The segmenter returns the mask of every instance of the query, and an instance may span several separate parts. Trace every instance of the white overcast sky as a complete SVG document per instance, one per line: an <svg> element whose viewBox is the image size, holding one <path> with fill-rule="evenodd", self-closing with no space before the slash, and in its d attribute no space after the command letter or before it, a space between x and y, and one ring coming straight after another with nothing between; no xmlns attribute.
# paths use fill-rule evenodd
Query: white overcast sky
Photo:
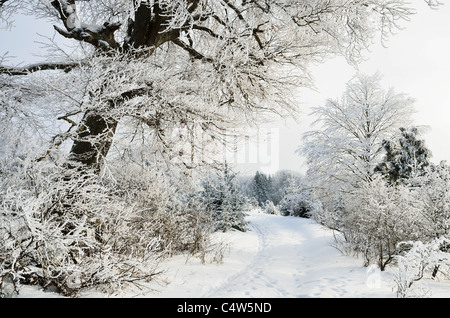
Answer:
<svg viewBox="0 0 450 318"><path fill-rule="evenodd" d="M367 61L360 65L360 71L369 74L380 72L383 76L383 85L394 88L398 92L405 93L416 99L416 125L427 125L431 130L422 136L433 153L432 161L438 163L442 160L447 160L450 164L450 2L435 10L428 9L423 0L411 0L416 8L417 14L411 17L411 21L403 23L405 28L389 39L386 49L376 41L371 51L366 54ZM239 154L231 157L238 165L239 170L243 173L253 173L257 169L271 174L280 169L305 170L302 159L294 153L301 143L301 134L306 131L311 120L308 116L310 106L324 105L326 98L339 98L345 89L345 83L355 75L355 71L342 59L333 59L312 69L317 91L304 91L299 100L303 113L299 122L285 122L263 128L259 134L263 142L258 145L245 145ZM22 19L16 22L15 28L11 32L0 31L0 57L8 51L10 56L17 56L8 62L15 64L23 62L23 65L41 60L35 53L45 55L45 51L34 41L44 41L36 33L53 36L54 32L51 24Z"/></svg>

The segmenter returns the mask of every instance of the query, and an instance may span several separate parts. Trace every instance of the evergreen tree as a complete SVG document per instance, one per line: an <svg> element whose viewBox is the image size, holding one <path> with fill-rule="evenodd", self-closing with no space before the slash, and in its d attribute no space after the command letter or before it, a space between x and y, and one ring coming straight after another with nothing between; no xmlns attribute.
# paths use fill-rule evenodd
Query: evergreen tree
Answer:
<svg viewBox="0 0 450 318"><path fill-rule="evenodd" d="M245 232L247 223L245 219L246 214L245 213L246 199L240 192L236 180L236 175L225 162L222 170L203 182L202 198L208 210L212 211L216 222L216 230L226 231L232 228Z"/></svg>
<svg viewBox="0 0 450 318"><path fill-rule="evenodd" d="M404 183L407 180L414 176L422 175L424 173L424 169L430 165L431 151L427 148L426 148L424 140L417 140L418 130L415 126L409 130L400 127L401 135L396 143L389 140L384 140L383 144L386 154L383 161L376 167L375 171L380 173L392 184Z"/></svg>
<svg viewBox="0 0 450 318"><path fill-rule="evenodd" d="M264 174L258 171L257 171L253 179L252 184L253 194L256 199L257 200L260 207L264 207L267 201L271 201L271 189L272 179Z"/></svg>

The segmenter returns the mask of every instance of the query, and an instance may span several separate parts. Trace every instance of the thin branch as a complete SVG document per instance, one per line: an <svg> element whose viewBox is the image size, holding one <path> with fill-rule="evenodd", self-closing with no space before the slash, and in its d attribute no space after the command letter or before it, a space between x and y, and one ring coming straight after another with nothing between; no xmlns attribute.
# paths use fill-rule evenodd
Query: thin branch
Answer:
<svg viewBox="0 0 450 318"><path fill-rule="evenodd" d="M247 26L250 30L250 26L242 14L242 12L234 5L228 0L222 0L225 4L235 12L238 18L246 24L246 28ZM263 45L261 40L257 33L261 33L263 31L256 29L252 29L251 31L253 36L258 44L259 48L262 49L263 49Z"/></svg>
<svg viewBox="0 0 450 318"><path fill-rule="evenodd" d="M210 58L206 57L202 54L193 48L187 45L180 40L178 39L176 39L172 42L187 51L193 58L202 60L210 62L214 62L214 60Z"/></svg>
<svg viewBox="0 0 450 318"><path fill-rule="evenodd" d="M48 70L64 70L66 73L70 71L75 67L79 66L79 62L63 63L53 63L41 63L33 64L23 67L16 67L4 66L0 65L0 74L5 74L13 76L14 75L26 75L34 72Z"/></svg>

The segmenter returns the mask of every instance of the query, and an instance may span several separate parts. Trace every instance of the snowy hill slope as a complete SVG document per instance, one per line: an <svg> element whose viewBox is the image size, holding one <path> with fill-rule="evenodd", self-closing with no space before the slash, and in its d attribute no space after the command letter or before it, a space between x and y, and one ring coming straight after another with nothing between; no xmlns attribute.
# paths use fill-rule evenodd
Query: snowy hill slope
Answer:
<svg viewBox="0 0 450 318"><path fill-rule="evenodd" d="M148 289L128 291L113 296L117 297L180 298L293 298L307 297L322 298L346 298L350 297L361 298L396 298L395 285L389 269L381 273L376 267L362 267L362 260L343 254L332 246L334 233L309 219L271 215L254 211L249 214L250 230L246 232L233 231L225 233L217 233L215 240L223 243L226 248L222 264L212 263L202 264L198 258L179 256L173 257L160 265L166 271L160 277L149 284ZM450 286L448 282L427 282L431 290L431 297L450 297ZM52 297L56 295L35 291L26 286L19 297ZM97 292L85 292L80 297L106 297Z"/></svg>

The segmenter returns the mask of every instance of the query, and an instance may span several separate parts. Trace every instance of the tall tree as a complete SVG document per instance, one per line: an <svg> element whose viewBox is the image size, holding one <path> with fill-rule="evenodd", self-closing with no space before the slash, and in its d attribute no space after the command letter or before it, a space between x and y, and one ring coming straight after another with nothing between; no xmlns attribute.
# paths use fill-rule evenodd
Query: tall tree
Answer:
<svg viewBox="0 0 450 318"><path fill-rule="evenodd" d="M376 165L380 162L383 154L382 140L397 134L400 126L411 121L411 116L413 109L413 100L403 94L397 93L392 89L386 90L381 86L381 76L377 74L371 76L359 74L347 84L347 88L340 100L328 100L326 105L314 108L313 113L317 119L315 124L320 125L319 129L308 132L304 135L304 143L299 151L306 156L308 167L308 174L315 186L329 192L330 191L350 190L356 188L360 182L367 182L372 179Z"/></svg>
<svg viewBox="0 0 450 318"><path fill-rule="evenodd" d="M255 174L254 178L253 178L251 186L253 191L253 195L256 199L259 204L260 207L264 207L267 201L271 199L272 185L270 176L265 175L265 174L258 171Z"/></svg>
<svg viewBox="0 0 450 318"><path fill-rule="evenodd" d="M58 79L49 86L47 82L39 89L53 89L53 100L45 102L58 118L69 125L65 133L59 133L51 139L47 155L67 140L72 140L69 158L73 167L78 166L99 172L118 132L119 123L151 135L153 150L171 162L175 158L190 169L203 160L198 154L207 142L224 139L230 131L247 123L255 123L267 113L292 113L295 109L288 93L294 87L309 85L308 64L338 54L344 54L350 62L357 63L378 31L384 38L397 27L398 20L406 19L413 13L405 0L381 1L310 0L306 1L288 0L277 1L255 0L177 0L91 1L59 0L47 1L25 0L2 0L1 18L10 17L7 12L18 10L40 17L52 18L57 24L54 28L62 37L78 42L83 49L82 54L22 67L0 66L1 79L25 95L30 91L23 87L24 77L31 73L59 70ZM187 146L173 151L175 142ZM5 106L10 103L9 96L2 96ZM40 84L39 76L35 76L34 83Z"/></svg>

